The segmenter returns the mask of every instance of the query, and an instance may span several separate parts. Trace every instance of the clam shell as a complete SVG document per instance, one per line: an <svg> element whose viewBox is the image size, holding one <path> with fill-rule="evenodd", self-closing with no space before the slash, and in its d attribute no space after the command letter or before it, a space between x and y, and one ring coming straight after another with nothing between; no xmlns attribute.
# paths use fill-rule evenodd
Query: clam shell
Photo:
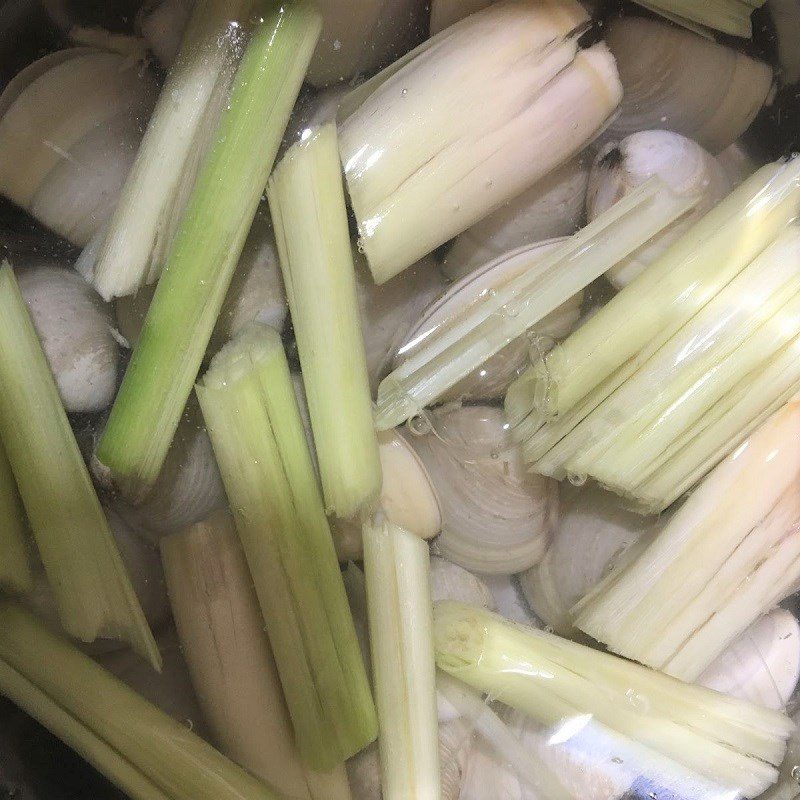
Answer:
<svg viewBox="0 0 800 800"><path fill-rule="evenodd" d="M510 620L523 625L539 628L543 627L541 622L532 611L519 583L519 578L515 575L487 575L482 578L493 598L497 613Z"/></svg>
<svg viewBox="0 0 800 800"><path fill-rule="evenodd" d="M432 412L429 417L430 431L411 437L410 442L427 468L436 490L442 515L442 533L434 542L434 552L471 571L490 574L512 574L528 568L537 562L544 554L557 514L557 483L526 471L517 448L510 440L502 411L494 407L474 406Z"/></svg>
<svg viewBox="0 0 800 800"><path fill-rule="evenodd" d="M537 324L528 334L511 342L477 370L454 386L440 398L442 402L455 399L486 400L501 398L510 384L529 364L530 336L536 336L547 349L554 340L566 337L579 317L582 292L579 292ZM416 352L421 342L455 315L486 294L495 291L530 267L530 259L505 255L466 275L455 283L437 300L427 308L418 322L408 333L394 358L393 368L397 368ZM554 239L532 246L544 257L564 240Z"/></svg>
<svg viewBox="0 0 800 800"><path fill-rule="evenodd" d="M434 603L443 600L454 600L485 608L492 611L497 610L495 599L486 581L454 563L438 556L431 556L430 563L430 576L431 598Z"/></svg>

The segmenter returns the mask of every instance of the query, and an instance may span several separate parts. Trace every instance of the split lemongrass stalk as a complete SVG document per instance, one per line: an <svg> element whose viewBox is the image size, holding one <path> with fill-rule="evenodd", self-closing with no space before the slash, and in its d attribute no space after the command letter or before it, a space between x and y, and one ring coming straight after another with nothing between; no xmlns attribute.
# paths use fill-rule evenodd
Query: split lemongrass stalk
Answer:
<svg viewBox="0 0 800 800"><path fill-rule="evenodd" d="M577 626L619 653L686 680L694 680L751 623L796 588L800 574L800 403L793 401L772 417L705 479L651 544L629 563L611 573L577 606Z"/></svg>
<svg viewBox="0 0 800 800"><path fill-rule="evenodd" d="M621 100L621 88L613 59L603 43L578 51L578 39L590 20L584 8L573 0L539 3L503 0L449 27L354 92L354 99L341 110L340 152L362 246L376 282L383 283L517 195L583 148L603 127Z"/></svg>
<svg viewBox="0 0 800 800"><path fill-rule="evenodd" d="M577 233L543 255L537 246L519 249L500 257L500 261L516 260L529 262L525 267L514 267L515 278L482 294L477 300L439 326L423 333L414 343L417 349L379 385L376 421L381 430L400 424L440 398L445 392L611 267L627 256L693 206L694 200L677 196L655 177L610 208Z"/></svg>
<svg viewBox="0 0 800 800"><path fill-rule="evenodd" d="M158 650L130 581L62 405L57 388L10 265L0 267L0 433L57 606L63 628L69 634L89 643L98 637L118 638L129 642L137 652L158 668L161 662Z"/></svg>
<svg viewBox="0 0 800 800"><path fill-rule="evenodd" d="M230 512L222 509L205 520L160 540L165 579L182 648L201 707L222 752L285 795L298 800L350 800L344 764L327 773L313 772L302 764L294 742L289 716L247 563Z"/></svg>
<svg viewBox="0 0 800 800"><path fill-rule="evenodd" d="M253 324L228 344L214 359L196 389L253 579L302 757L314 769L329 770L367 745L378 735L375 712L354 626L279 334L269 327Z"/></svg>
<svg viewBox="0 0 800 800"><path fill-rule="evenodd" d="M298 350L327 512L346 519L377 497L381 487L381 472L364 347L360 323L355 277L334 124L328 124L290 148L271 176L268 187L268 198Z"/></svg>
<svg viewBox="0 0 800 800"><path fill-rule="evenodd" d="M21 593L30 592L33 587L33 579L30 567L27 543L27 529L24 510L17 489L11 467L1 441L0 444L0 589Z"/></svg>
<svg viewBox="0 0 800 800"><path fill-rule="evenodd" d="M646 358L672 336L765 248L800 211L800 163L800 158L765 166L743 183L705 216L636 279L547 356L537 369L535 405L547 414L563 414L614 374L620 383ZM620 385L615 379L608 386Z"/></svg>
<svg viewBox="0 0 800 800"><path fill-rule="evenodd" d="M211 148L202 165L145 320L144 326L96 453L97 474L135 500L142 498L158 476L199 368L258 205L282 135L319 34L321 19L309 1L298 0L269 6L256 20Z"/></svg>
<svg viewBox="0 0 800 800"><path fill-rule="evenodd" d="M226 758L178 722L147 701L65 640L52 633L33 614L10 602L0 603L0 691L82 756L134 800L277 800L277 795L240 767Z"/></svg>
<svg viewBox="0 0 800 800"><path fill-rule="evenodd" d="M389 522L379 513L363 524L363 540L372 667L378 713L382 792L385 800L438 800L440 793L437 702L429 576L430 559L428 545L424 540Z"/></svg>
<svg viewBox="0 0 800 800"><path fill-rule="evenodd" d="M699 3L694 0L635 0L639 5L693 30L699 26L750 39L752 35L751 13L765 4L765 0L705 0Z"/></svg>
<svg viewBox="0 0 800 800"><path fill-rule="evenodd" d="M254 0L199 0L195 5L177 57L172 65L99 250L90 280L105 299L136 293L140 287L158 279L196 176L201 158L213 135L246 41L246 21Z"/></svg>
<svg viewBox="0 0 800 800"><path fill-rule="evenodd" d="M725 789L752 799L775 781L793 724L785 715L681 681L643 667L538 630L519 626L485 610L450 601L438 603L433 616L437 666L469 685L555 729L551 743L563 742L586 726L601 725L632 746L668 759Z"/></svg>

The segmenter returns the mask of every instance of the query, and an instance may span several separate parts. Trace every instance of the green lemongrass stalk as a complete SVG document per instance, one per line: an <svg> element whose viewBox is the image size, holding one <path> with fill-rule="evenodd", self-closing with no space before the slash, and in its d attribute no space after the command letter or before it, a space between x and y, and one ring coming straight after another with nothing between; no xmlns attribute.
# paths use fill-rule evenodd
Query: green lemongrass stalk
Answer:
<svg viewBox="0 0 800 800"><path fill-rule="evenodd" d="M4 449L0 441L0 588L13 592L24 593L31 591L33 587L33 579L30 567L27 543L27 528L24 511L15 483L13 473Z"/></svg>
<svg viewBox="0 0 800 800"><path fill-rule="evenodd" d="M290 149L275 170L268 184L268 197L280 260L297 343L327 512L348 519L377 497L381 486L381 469L372 414L371 396L357 301L355 277L337 145L336 126L330 123Z"/></svg>
<svg viewBox="0 0 800 800"><path fill-rule="evenodd" d="M695 0L634 0L640 5L673 21L686 24L691 30L695 30L693 23L736 36L747 38L752 37L752 26L750 16L754 10L764 5L765 0L704 0L700 3Z"/></svg>
<svg viewBox="0 0 800 800"><path fill-rule="evenodd" d="M667 446L738 383L742 377L763 364L800 333L800 278L793 266L800 261L800 226L790 227L629 378L570 432L561 443L573 453L564 463L564 471L574 475L589 475L611 486L626 490L637 482L645 469Z"/></svg>
<svg viewBox="0 0 800 800"><path fill-rule="evenodd" d="M287 121L320 32L321 16L307 0L295 0L281 4L271 4L257 20L235 78L229 101L215 134L215 141L200 170L148 312L139 339L96 453L97 473L135 501L143 498L159 473L195 379L274 160Z"/></svg>
<svg viewBox="0 0 800 800"><path fill-rule="evenodd" d="M178 722L144 699L68 642L52 633L31 613L9 601L0 604L0 692L10 698L76 750L135 800L275 800L278 796L240 767L230 761Z"/></svg>
<svg viewBox="0 0 800 800"><path fill-rule="evenodd" d="M436 800L441 796L438 753L438 727L432 621L432 605L429 580L429 548L424 540L379 517L374 517L363 524L363 539L372 668L378 714L382 796L387 800Z"/></svg>
<svg viewBox="0 0 800 800"><path fill-rule="evenodd" d="M252 575L302 758L315 769L328 770L366 746L377 734L375 711L330 532L279 334L269 327L252 324L218 353L196 390Z"/></svg>
<svg viewBox="0 0 800 800"><path fill-rule="evenodd" d="M331 773L316 773L303 766L293 740L291 724L247 563L230 512L221 509L206 520L163 538L160 544L166 584L181 645L203 713L222 752L285 795L298 800L349 800L349 789L343 763Z"/></svg>
<svg viewBox="0 0 800 800"><path fill-rule="evenodd" d="M0 267L0 438L7 454L49 582L54 593L62 626L67 633L88 643L98 637L119 638L129 642L137 652L159 669L160 655L130 581L61 402L57 387L10 265Z"/></svg>
<svg viewBox="0 0 800 800"><path fill-rule="evenodd" d="M157 280L210 134L214 132L232 79L243 50L247 18L254 0L200 0L195 5L178 54L171 68L99 249L92 275L87 277L106 300L134 293L145 284Z"/></svg>
<svg viewBox="0 0 800 800"><path fill-rule="evenodd" d="M538 368L537 407L547 415L564 414L628 361L641 363L658 349L761 252L800 211L800 159L794 159L785 164L770 164L760 169L706 215L635 280L549 354Z"/></svg>
<svg viewBox="0 0 800 800"><path fill-rule="evenodd" d="M576 608L576 625L615 651L686 680L693 680L758 616L769 609L800 580L800 496L800 452L796 445L800 432L800 403L786 405L715 469L693 493L649 547L605 578Z"/></svg>
<svg viewBox="0 0 800 800"><path fill-rule="evenodd" d="M570 0L556 4L507 0L494 4L445 30L353 92L355 98L345 101L340 128L340 151L362 246L376 282L383 283L518 194L583 148L603 127L621 100L621 87L612 57L602 44L579 52L577 42L590 20L582 6ZM524 157L531 147L540 155L535 160Z"/></svg>
<svg viewBox="0 0 800 800"><path fill-rule="evenodd" d="M439 328L429 332L419 349L382 381L378 391L377 426L382 430L396 426L418 413L511 342L612 266L627 256L693 206L693 201L675 196L656 178L628 195L548 254L542 257L538 247L519 249L500 257L499 261L527 259L531 264L517 277L489 292Z"/></svg>
<svg viewBox="0 0 800 800"><path fill-rule="evenodd" d="M793 725L785 715L699 687L538 630L520 627L484 610L453 602L441 602L436 605L434 628L438 666L455 677L549 726L580 718L587 725L595 721L726 788L752 798L774 782Z"/></svg>

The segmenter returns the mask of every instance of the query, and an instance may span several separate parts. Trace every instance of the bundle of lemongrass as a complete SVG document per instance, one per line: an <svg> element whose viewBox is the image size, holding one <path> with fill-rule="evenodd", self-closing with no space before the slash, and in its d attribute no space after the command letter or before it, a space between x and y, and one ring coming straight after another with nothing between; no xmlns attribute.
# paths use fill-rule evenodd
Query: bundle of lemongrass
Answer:
<svg viewBox="0 0 800 800"><path fill-rule="evenodd" d="M792 396L800 384L800 281L795 266L800 255L800 227L790 225L800 211L800 159L765 166L729 195L595 315L543 359L532 353L533 365L508 389L505 410L528 463L538 472L558 478L593 479L630 499L642 513L661 511L690 488L750 432Z"/></svg>

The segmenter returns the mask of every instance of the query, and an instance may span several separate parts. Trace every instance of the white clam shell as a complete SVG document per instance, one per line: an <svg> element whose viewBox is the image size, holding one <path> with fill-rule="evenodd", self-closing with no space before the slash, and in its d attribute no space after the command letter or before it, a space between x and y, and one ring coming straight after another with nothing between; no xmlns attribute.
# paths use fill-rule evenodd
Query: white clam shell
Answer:
<svg viewBox="0 0 800 800"><path fill-rule="evenodd" d="M411 437L410 442L427 468L436 490L442 515L442 533L434 542L435 552L471 571L490 574L510 574L522 571L536 563L544 553L557 515L557 484L549 479L527 472L521 460L518 449L510 440L502 411L494 407L475 406L434 411L430 414L431 428L429 432Z"/></svg>
<svg viewBox="0 0 800 800"><path fill-rule="evenodd" d="M561 339L569 334L579 317L583 292L579 292L539 322L529 333L511 342L474 372L455 385L441 397L441 401L456 399L489 400L501 398L510 384L528 366L532 336L543 342L542 347L547 350L554 340ZM530 257L517 257L512 253L496 259L469 273L448 288L444 294L427 308L419 321L408 333L394 360L395 369L415 353L426 337L447 323L449 319L488 293L495 291L530 267ZM564 240L554 239L539 243L531 247L543 258Z"/></svg>
<svg viewBox="0 0 800 800"><path fill-rule="evenodd" d="M656 529L659 523L653 518L643 517L625 509L617 496L592 486L577 488L565 483L561 488L559 520L547 552L539 564L519 576L521 587L531 607L541 620L559 634L568 635L574 633L569 610L611 570L621 554L647 531Z"/></svg>
<svg viewBox="0 0 800 800"><path fill-rule="evenodd" d="M486 581L482 578L473 574L462 567L438 556L431 556L430 563L430 575L431 597L434 603L443 600L453 600L485 608L492 611L497 610L495 599Z"/></svg>
<svg viewBox="0 0 800 800"><path fill-rule="evenodd" d="M605 27L604 37L615 58L624 92L620 113L606 132L610 138L622 138L632 133L658 128L671 130L690 137L715 155L739 138L765 103L772 88L773 74L769 66L742 53L664 21L635 17L613 18Z"/></svg>
<svg viewBox="0 0 800 800"><path fill-rule="evenodd" d="M608 275L614 285L623 288L657 258L731 190L732 184L726 172L718 161L698 144L679 134L662 130L651 130L633 134L618 142L611 142L601 149L592 167L587 196L587 217L591 221L653 176L659 176L677 195L697 200L696 206L611 270Z"/></svg>
<svg viewBox="0 0 800 800"><path fill-rule="evenodd" d="M454 281L500 256L515 249L558 237L569 236L577 230L583 220L590 165L586 158L575 158L558 167L527 190L455 238L443 262L442 270L447 277Z"/></svg>
<svg viewBox="0 0 800 800"><path fill-rule="evenodd" d="M787 610L775 609L754 622L703 672L697 682L707 687L772 709L781 710L785 707L800 678L800 625L795 617Z"/></svg>
<svg viewBox="0 0 800 800"><path fill-rule="evenodd" d="M119 347L112 333L112 316L109 307L77 273L69 269L46 265L18 269L16 274L21 293L27 305L52 371L65 409L70 412L95 412L105 409L112 401L116 390L119 355Z"/></svg>

